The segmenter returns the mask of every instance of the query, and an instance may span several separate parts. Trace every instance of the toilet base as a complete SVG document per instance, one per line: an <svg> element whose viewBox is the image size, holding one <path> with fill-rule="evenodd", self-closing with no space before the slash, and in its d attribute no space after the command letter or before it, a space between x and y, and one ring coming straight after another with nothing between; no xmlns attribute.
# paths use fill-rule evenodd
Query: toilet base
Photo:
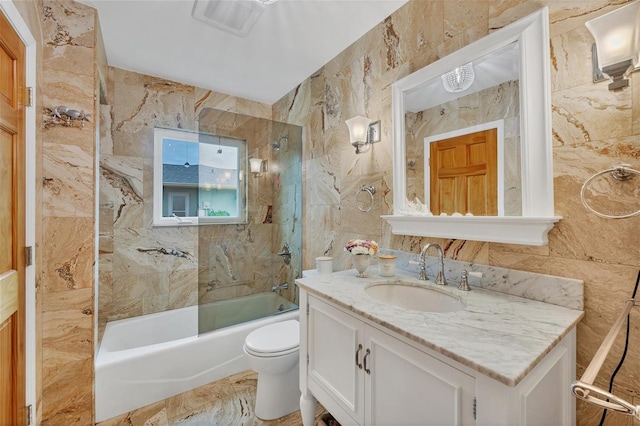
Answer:
<svg viewBox="0 0 640 426"><path fill-rule="evenodd" d="M263 420L270 420L279 418L298 410L301 393L299 387L299 368L297 362L295 366L285 373L274 374L262 373L258 373L258 380L256 396L255 413L256 417Z"/></svg>

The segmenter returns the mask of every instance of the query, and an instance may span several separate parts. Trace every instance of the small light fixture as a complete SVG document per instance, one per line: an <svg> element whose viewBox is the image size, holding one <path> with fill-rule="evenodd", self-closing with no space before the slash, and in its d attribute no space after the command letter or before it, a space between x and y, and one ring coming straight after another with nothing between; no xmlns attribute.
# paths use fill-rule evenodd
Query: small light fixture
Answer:
<svg viewBox="0 0 640 426"><path fill-rule="evenodd" d="M444 88L447 92L454 93L465 91L474 83L475 75L472 63L470 62L454 69L446 73L441 76Z"/></svg>
<svg viewBox="0 0 640 426"><path fill-rule="evenodd" d="M640 1L636 1L585 23L595 40L597 55L593 55L593 60L597 62L603 73L607 74L613 81L608 86L609 90L621 90L629 85L629 81L625 77L639 65L640 43ZM594 69L598 66L594 65Z"/></svg>
<svg viewBox="0 0 640 426"><path fill-rule="evenodd" d="M263 175L261 174L268 171L268 161L258 158L250 158L249 160L250 166L250 170L255 179Z"/></svg>
<svg viewBox="0 0 640 426"><path fill-rule="evenodd" d="M356 154L360 154L369 150L372 144L380 141L380 121L373 122L369 118L361 116L356 116L345 121L349 129L351 143L356 149Z"/></svg>

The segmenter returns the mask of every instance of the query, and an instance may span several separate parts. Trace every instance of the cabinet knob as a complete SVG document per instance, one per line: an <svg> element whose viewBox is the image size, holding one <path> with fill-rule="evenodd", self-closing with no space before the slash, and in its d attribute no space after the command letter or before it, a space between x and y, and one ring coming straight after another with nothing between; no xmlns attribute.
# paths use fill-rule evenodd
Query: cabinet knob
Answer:
<svg viewBox="0 0 640 426"><path fill-rule="evenodd" d="M362 363L359 360L359 355L361 351L363 348L362 344L359 344L355 356L355 362L359 369L362 369L363 367Z"/></svg>

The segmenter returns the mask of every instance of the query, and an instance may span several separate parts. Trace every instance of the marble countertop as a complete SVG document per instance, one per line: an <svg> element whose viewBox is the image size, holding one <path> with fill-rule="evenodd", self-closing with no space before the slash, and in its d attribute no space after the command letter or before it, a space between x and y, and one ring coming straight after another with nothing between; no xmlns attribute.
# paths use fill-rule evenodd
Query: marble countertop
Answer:
<svg viewBox="0 0 640 426"><path fill-rule="evenodd" d="M447 286L439 286L430 281L419 281L414 274L397 269L395 277L385 278L376 274L377 268L371 267L367 270L368 278L355 278L356 270L350 270L324 275L308 276L295 281L300 287L364 317L445 356L509 386L516 386L584 316L583 311L537 301L476 287L467 292L457 290L457 283L451 283ZM364 291L367 285L399 281L426 286L461 299L467 305L464 310L448 313L421 312L401 308L375 300Z"/></svg>

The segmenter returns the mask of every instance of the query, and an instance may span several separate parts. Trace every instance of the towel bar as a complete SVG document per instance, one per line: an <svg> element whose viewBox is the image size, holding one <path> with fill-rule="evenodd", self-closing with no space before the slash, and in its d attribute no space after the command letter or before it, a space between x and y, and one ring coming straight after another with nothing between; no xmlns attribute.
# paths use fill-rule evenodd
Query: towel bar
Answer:
<svg viewBox="0 0 640 426"><path fill-rule="evenodd" d="M605 338L580 379L573 382L571 386L572 391L576 397L586 401L624 414L633 416L640 420L640 405L636 406L616 396L593 385L595 379L604 362L625 319L633 307L640 304L636 299L627 299L623 310Z"/></svg>

